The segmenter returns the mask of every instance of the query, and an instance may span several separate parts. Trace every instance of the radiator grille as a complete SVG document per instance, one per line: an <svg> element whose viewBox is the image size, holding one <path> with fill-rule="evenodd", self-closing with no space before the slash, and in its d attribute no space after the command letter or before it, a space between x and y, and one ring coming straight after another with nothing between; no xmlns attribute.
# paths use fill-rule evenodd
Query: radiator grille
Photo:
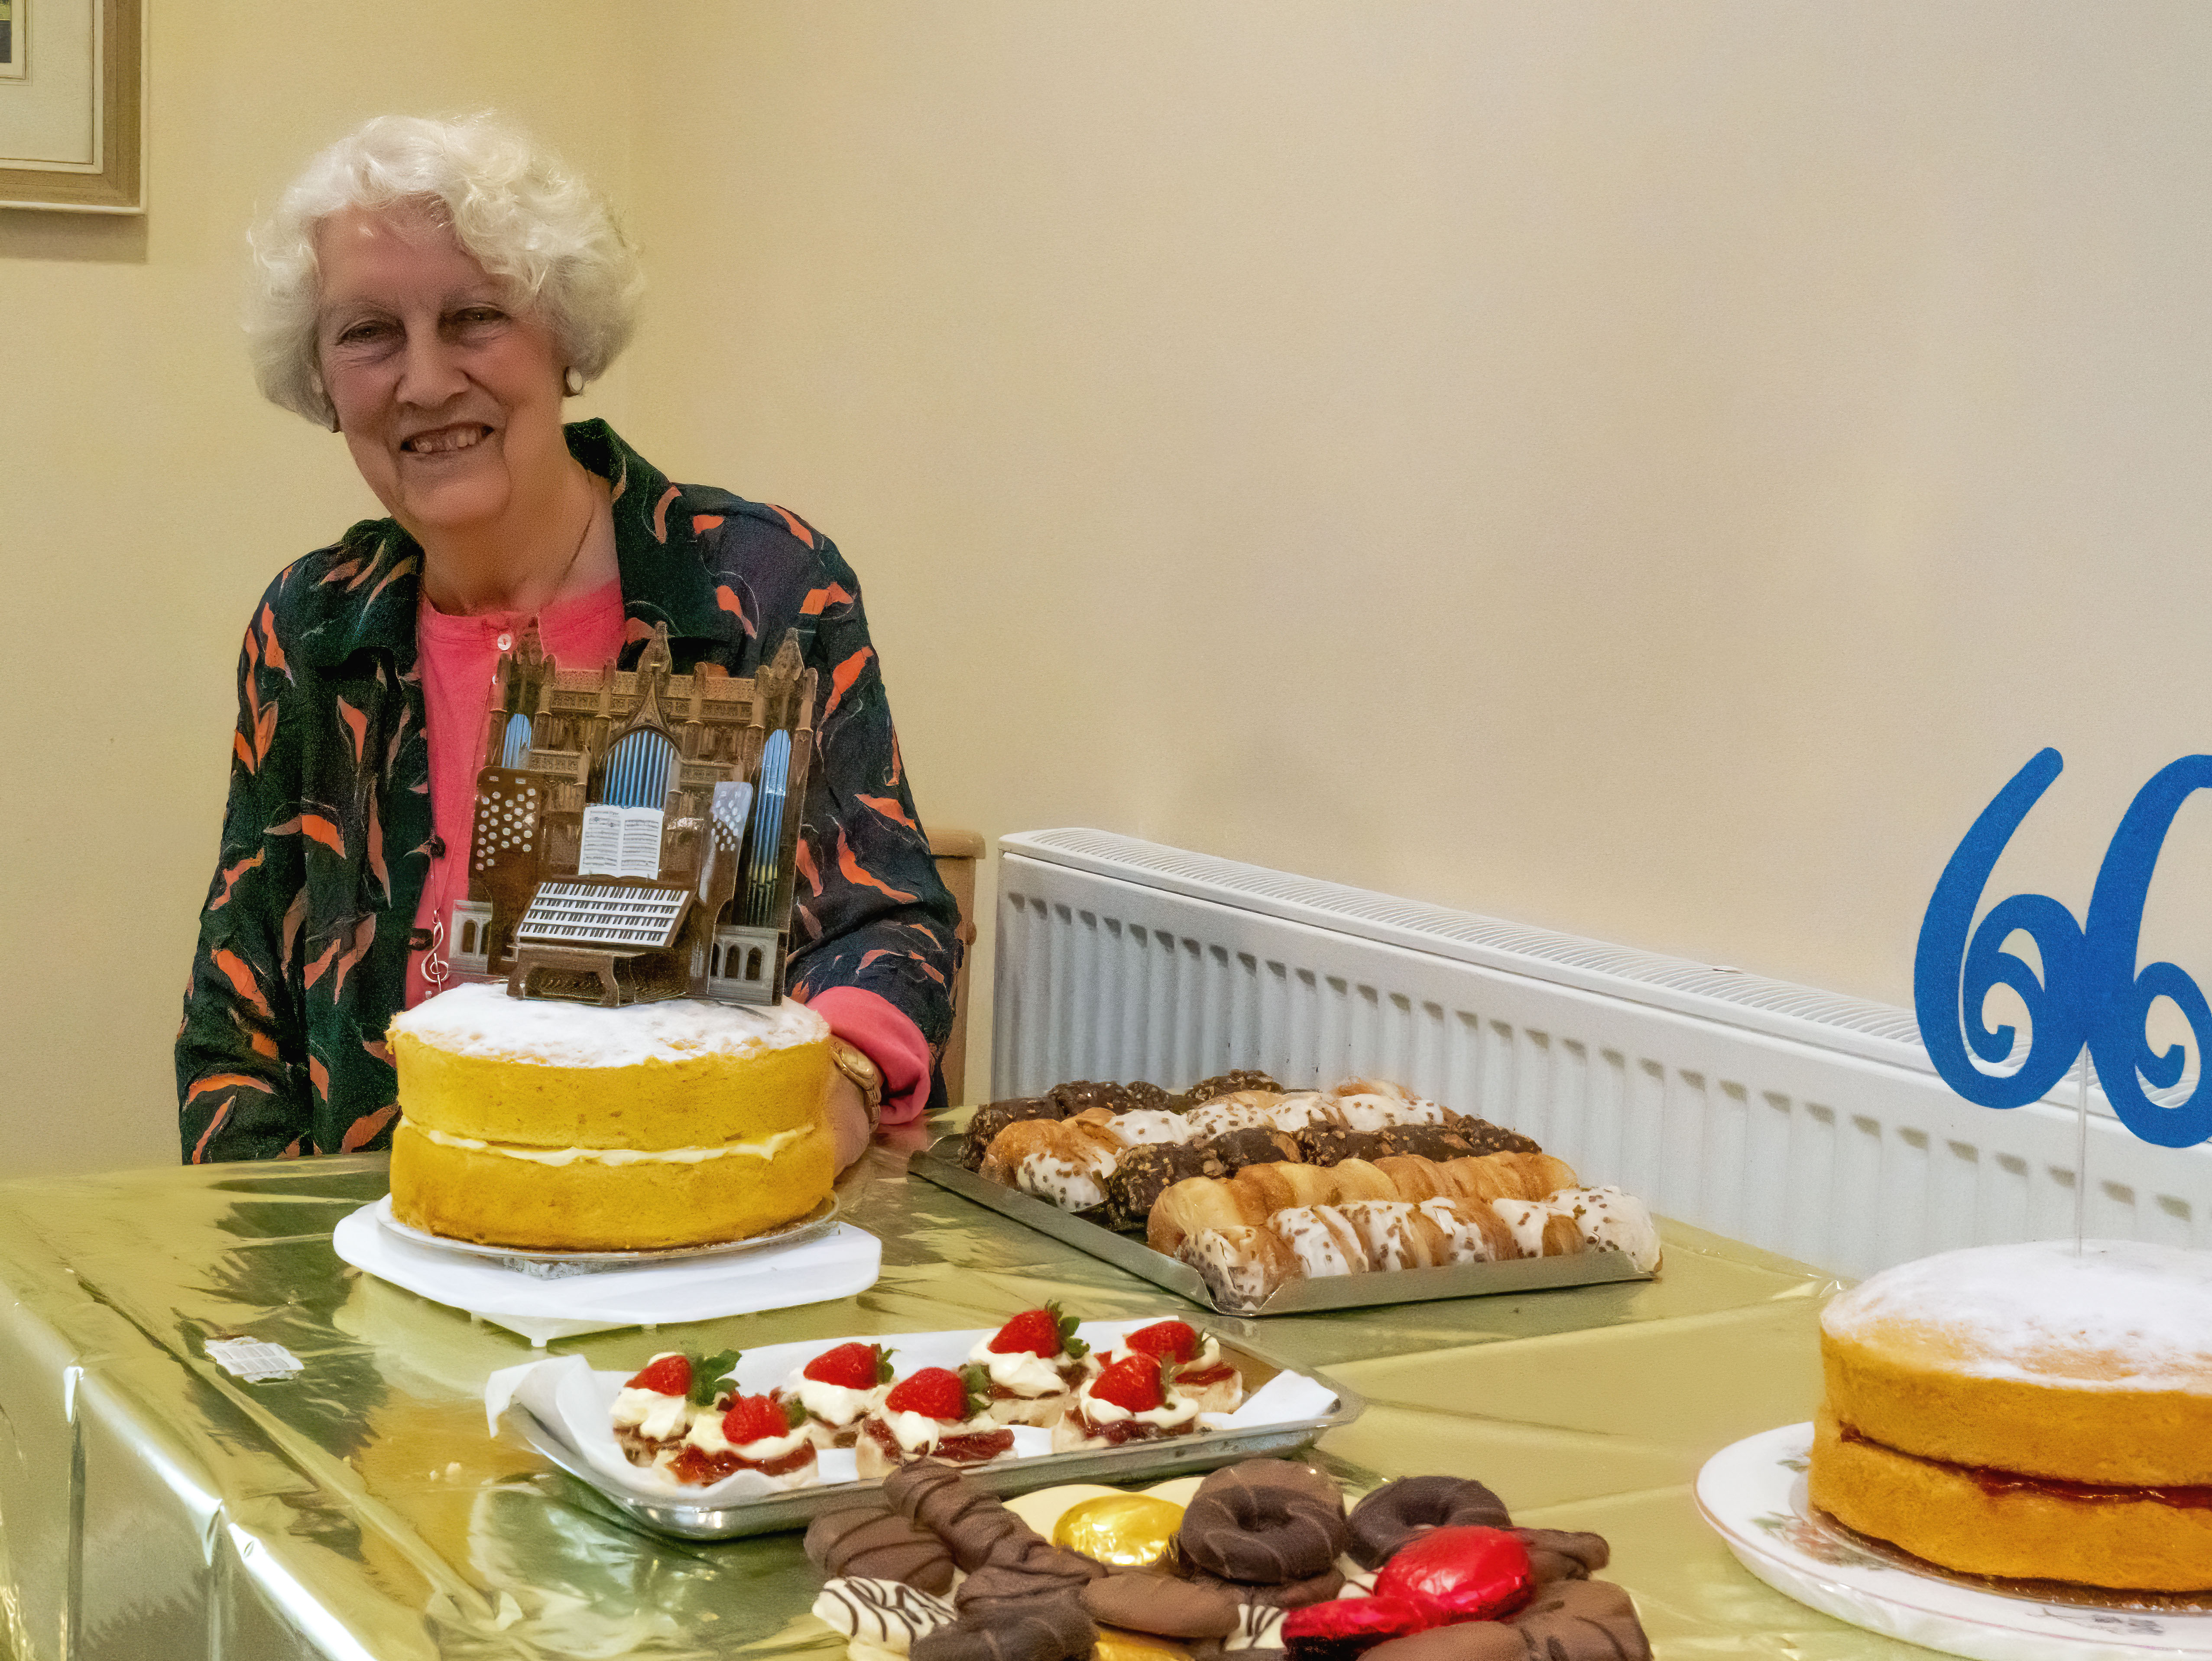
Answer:
<svg viewBox="0 0 2212 1661"><path fill-rule="evenodd" d="M1932 1073L1910 1011L1240 864L1095 830L1062 829L1001 839L993 1095L1025 1095L1072 1078L1149 1079L1175 1086L1232 1067L1261 1067L1296 1085L1372 1071L1534 1136L1595 1183L1619 1183L1665 1214L1850 1275L1952 1246L2070 1234L2074 1211L2075 1139L2070 1080L2049 1102L1999 1113L1961 1102ZM2212 1154L2151 1148L2125 1134L2097 1099L2091 1129L2089 1224L2092 1233L2211 1246Z"/></svg>

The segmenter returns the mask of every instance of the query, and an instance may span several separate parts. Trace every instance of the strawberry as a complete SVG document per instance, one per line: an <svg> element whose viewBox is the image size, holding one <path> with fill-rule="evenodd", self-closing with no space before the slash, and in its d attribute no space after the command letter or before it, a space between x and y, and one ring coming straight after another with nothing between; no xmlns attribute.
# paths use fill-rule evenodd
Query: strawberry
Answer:
<svg viewBox="0 0 2212 1661"><path fill-rule="evenodd" d="M627 1381L626 1388L644 1390L667 1396L687 1396L691 1387L693 1374L690 1358L681 1354L670 1354L655 1357L643 1368Z"/></svg>
<svg viewBox="0 0 2212 1661"><path fill-rule="evenodd" d="M1167 1320L1133 1331L1123 1341L1125 1348L1186 1364L1195 1359L1200 1348L1200 1336L1188 1323L1177 1320Z"/></svg>
<svg viewBox="0 0 2212 1661"><path fill-rule="evenodd" d="M972 1416L980 1408L980 1398L984 1392L976 1381L981 1369L966 1369L957 1373L944 1367L923 1368L895 1385L884 1401L887 1411L916 1413L940 1421L959 1421Z"/></svg>
<svg viewBox="0 0 2212 1661"><path fill-rule="evenodd" d="M787 1405L766 1396L738 1396L722 1418L722 1433L727 1442L739 1446L762 1440L784 1438L804 1421L805 1412L795 1402Z"/></svg>
<svg viewBox="0 0 2212 1661"><path fill-rule="evenodd" d="M1108 1402L1134 1414L1163 1407L1165 1396L1163 1362L1155 1356L1141 1354L1123 1359L1105 1368L1089 1386L1091 1396Z"/></svg>
<svg viewBox="0 0 2212 1661"><path fill-rule="evenodd" d="M805 1378L857 1390L867 1390L892 1379L893 1370L888 1356L892 1353L877 1345L856 1342L836 1347L807 1362L801 1373Z"/></svg>
<svg viewBox="0 0 2212 1661"><path fill-rule="evenodd" d="M1028 1353L1048 1358L1065 1353L1073 1359L1088 1353L1089 1345L1073 1336L1079 1322L1062 1313L1057 1302L1024 1311L1010 1319L989 1342L988 1350L997 1354Z"/></svg>

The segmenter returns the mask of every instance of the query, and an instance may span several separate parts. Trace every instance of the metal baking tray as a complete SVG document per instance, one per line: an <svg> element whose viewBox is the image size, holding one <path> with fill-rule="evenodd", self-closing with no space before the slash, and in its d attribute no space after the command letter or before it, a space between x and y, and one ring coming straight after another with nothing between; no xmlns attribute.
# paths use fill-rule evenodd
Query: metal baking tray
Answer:
<svg viewBox="0 0 2212 1661"><path fill-rule="evenodd" d="M1651 1279L1653 1273L1638 1270L1626 1255L1607 1248L1561 1256L1304 1279L1285 1285L1256 1309L1228 1308L1216 1303L1205 1281L1194 1268L1151 1249L1140 1238L1121 1234L1020 1190L984 1178L959 1162L965 1136L952 1134L910 1159L909 1172L1113 1264L1216 1313L1248 1318Z"/></svg>
<svg viewBox="0 0 2212 1661"><path fill-rule="evenodd" d="M1352 1423L1365 1409L1364 1400L1320 1371L1291 1367L1250 1345L1200 1323L1245 1377L1247 1395L1282 1372L1297 1372L1334 1392L1334 1409L1319 1417L1240 1430L1204 1431L1170 1439L1113 1448L1047 1454L967 1469L970 1480L995 1494L1010 1495L1071 1483L1122 1483L1159 1480L1213 1469L1249 1457L1293 1452L1328 1431ZM880 1479L797 1488L714 1508L644 1499L605 1487L589 1464L526 1408L519 1403L508 1407L506 1418L528 1445L629 1519L659 1533L696 1540L726 1539L802 1528L820 1513L843 1509L880 1492ZM878 1335L885 1342L902 1335Z"/></svg>

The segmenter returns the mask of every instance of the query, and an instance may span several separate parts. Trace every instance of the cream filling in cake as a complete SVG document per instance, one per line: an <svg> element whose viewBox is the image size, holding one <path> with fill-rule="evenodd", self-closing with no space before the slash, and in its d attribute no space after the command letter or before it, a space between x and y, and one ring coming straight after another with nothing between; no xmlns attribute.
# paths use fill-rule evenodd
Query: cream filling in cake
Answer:
<svg viewBox="0 0 2212 1661"><path fill-rule="evenodd" d="M767 1137L709 1147L646 1150L619 1148L539 1148L491 1142L455 1135L425 1126L417 1128L417 1134L437 1144L561 1167L580 1160L611 1165L646 1163L692 1164L738 1154L766 1159L808 1133L804 1129L776 1132Z"/></svg>
<svg viewBox="0 0 2212 1661"><path fill-rule="evenodd" d="M509 997L501 986L469 983L457 985L392 1019L390 1030L413 1035L435 1049L453 1055L568 1068L629 1068L655 1061L671 1063L714 1056L738 1056L817 1041L827 1029L820 1015L788 999L771 1007L679 1000L607 1008L568 1001Z"/></svg>

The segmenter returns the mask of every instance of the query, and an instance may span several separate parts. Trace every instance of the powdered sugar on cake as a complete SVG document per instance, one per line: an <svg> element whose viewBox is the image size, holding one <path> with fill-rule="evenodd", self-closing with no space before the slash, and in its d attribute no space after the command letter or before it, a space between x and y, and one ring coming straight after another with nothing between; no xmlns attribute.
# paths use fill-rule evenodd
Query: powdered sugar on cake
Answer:
<svg viewBox="0 0 2212 1661"><path fill-rule="evenodd" d="M2071 1240L1964 1249L1917 1260L1880 1273L1827 1305L1821 1325L1831 1338L1849 1342L1879 1325L1913 1330L1935 1346L1966 1351L1954 1364L1972 1376L2094 1389L2203 1391L2212 1388L2212 1254L2128 1241L2088 1241L2078 1256Z"/></svg>
<svg viewBox="0 0 2212 1661"><path fill-rule="evenodd" d="M497 985L463 983L393 1019L391 1031L409 1032L435 1049L457 1054L568 1068L627 1068L653 1061L672 1063L715 1056L738 1056L826 1040L830 1029L820 1015L788 999L770 1009L680 999L611 1009L561 1001L511 998Z"/></svg>

